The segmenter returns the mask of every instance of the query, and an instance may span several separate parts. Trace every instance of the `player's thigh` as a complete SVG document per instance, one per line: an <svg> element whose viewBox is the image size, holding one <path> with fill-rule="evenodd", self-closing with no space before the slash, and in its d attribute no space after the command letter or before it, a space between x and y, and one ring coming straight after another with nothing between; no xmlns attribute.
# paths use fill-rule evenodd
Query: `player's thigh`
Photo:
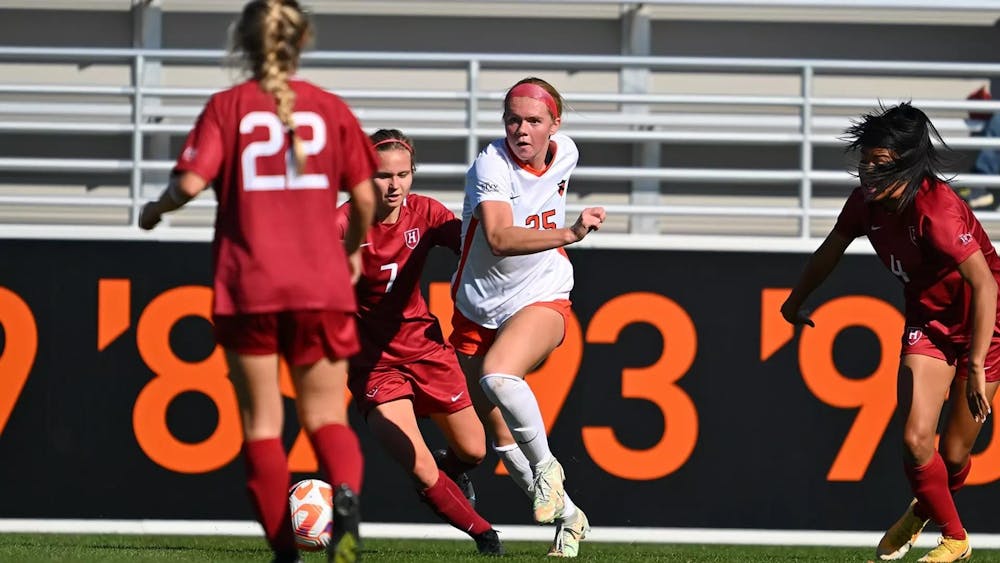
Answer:
<svg viewBox="0 0 1000 563"><path fill-rule="evenodd" d="M420 432L412 402L408 399L399 399L377 405L368 415L367 422L370 430L394 460L412 475L416 481L426 486L432 486L437 481L437 470L436 463Z"/></svg>
<svg viewBox="0 0 1000 563"><path fill-rule="evenodd" d="M441 430L450 446L461 460L471 463L480 463L485 456L485 433L482 423L473 408L466 408L450 413L435 413L430 415L432 419Z"/></svg>
<svg viewBox="0 0 1000 563"><path fill-rule="evenodd" d="M565 321L563 316L557 311L547 307L529 306L519 311L502 325L497 333L496 338L485 357L482 370L484 374L499 373L523 377L548 357L551 352L561 343L565 332Z"/></svg>
<svg viewBox="0 0 1000 563"><path fill-rule="evenodd" d="M244 436L246 440L268 439L280 436L284 422L283 401L278 382L278 356L274 354L257 355L241 354L227 349L225 354L229 370L229 374L235 390L240 408Z"/></svg>

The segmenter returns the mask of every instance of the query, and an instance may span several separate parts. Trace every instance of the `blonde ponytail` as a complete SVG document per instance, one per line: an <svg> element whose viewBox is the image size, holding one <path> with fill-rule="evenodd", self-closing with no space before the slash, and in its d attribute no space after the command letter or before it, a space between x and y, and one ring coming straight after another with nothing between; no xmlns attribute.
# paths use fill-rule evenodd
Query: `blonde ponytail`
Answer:
<svg viewBox="0 0 1000 563"><path fill-rule="evenodd" d="M235 43L243 52L250 69L259 81L262 90L273 96L276 103L276 113L288 131L298 173L304 173L307 159L301 139L295 133L294 111L296 95L287 81L297 68L302 46L308 38L310 27L308 20L295 0L255 0L246 5L236 31Z"/></svg>

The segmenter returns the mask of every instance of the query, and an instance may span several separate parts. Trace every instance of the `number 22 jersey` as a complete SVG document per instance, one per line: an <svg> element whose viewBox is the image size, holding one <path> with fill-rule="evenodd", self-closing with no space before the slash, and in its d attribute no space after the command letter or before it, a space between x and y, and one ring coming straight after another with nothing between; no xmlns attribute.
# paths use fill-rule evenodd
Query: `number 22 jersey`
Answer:
<svg viewBox="0 0 1000 563"><path fill-rule="evenodd" d="M174 173L193 171L213 185L218 203L213 244L214 278L214 313L224 315L262 313L295 310L353 311L355 307L342 241L331 219L336 209L339 189L352 187L371 177L377 164L370 142L347 105L340 98L308 82L292 78L288 83L296 95L293 119L307 159L304 174L298 174L289 150L290 136L276 114L274 96L262 91L256 81L247 81L211 97L184 145Z"/></svg>

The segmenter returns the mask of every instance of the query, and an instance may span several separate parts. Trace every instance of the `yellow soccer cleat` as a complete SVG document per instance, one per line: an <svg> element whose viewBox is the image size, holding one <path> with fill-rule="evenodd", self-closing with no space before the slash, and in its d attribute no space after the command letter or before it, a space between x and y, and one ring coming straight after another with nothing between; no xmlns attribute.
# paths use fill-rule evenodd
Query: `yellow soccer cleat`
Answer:
<svg viewBox="0 0 1000 563"><path fill-rule="evenodd" d="M920 563L948 563L961 560L970 559L972 551L967 534L965 539L956 539L944 537L939 538L938 545L923 557L917 560Z"/></svg>
<svg viewBox="0 0 1000 563"><path fill-rule="evenodd" d="M914 514L914 508L917 502L915 498L907 508L903 515L893 524L881 539L877 547L877 555L880 560L898 560L905 556L921 533L928 521Z"/></svg>
<svg viewBox="0 0 1000 563"><path fill-rule="evenodd" d="M576 514L568 519L557 521L556 533L551 547L547 555L551 557L577 557L579 550L579 541L586 539L587 534L590 530L589 522L585 514L581 509L577 508Z"/></svg>
<svg viewBox="0 0 1000 563"><path fill-rule="evenodd" d="M561 464L553 457L536 472L534 479L534 494L533 505L535 521L540 524L550 523L561 516L565 506L564 473Z"/></svg>

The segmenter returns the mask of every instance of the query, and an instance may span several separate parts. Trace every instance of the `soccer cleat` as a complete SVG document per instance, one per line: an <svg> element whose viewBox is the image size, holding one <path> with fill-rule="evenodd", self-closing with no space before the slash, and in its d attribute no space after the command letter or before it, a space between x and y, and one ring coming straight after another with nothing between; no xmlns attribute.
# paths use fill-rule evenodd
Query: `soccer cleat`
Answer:
<svg viewBox="0 0 1000 563"><path fill-rule="evenodd" d="M446 469L444 462L448 455L447 451L443 449L438 449L433 452L434 458L439 469L443 470L456 484L466 498L473 509L475 509L476 503L476 493L472 481L467 472L462 472L454 474Z"/></svg>
<svg viewBox="0 0 1000 563"><path fill-rule="evenodd" d="M577 557L579 550L579 542L587 538L587 534L590 530L589 522L583 511L577 507L576 515L567 519L557 521L556 533L551 547L547 555L551 557Z"/></svg>
<svg viewBox="0 0 1000 563"><path fill-rule="evenodd" d="M958 539L943 537L939 538L938 545L923 557L917 560L920 563L948 563L961 560L970 559L972 551L967 534L965 539Z"/></svg>
<svg viewBox="0 0 1000 563"><path fill-rule="evenodd" d="M533 505L535 521L540 524L550 523L561 516L565 506L564 472L560 463L553 457L537 471L534 477L534 494Z"/></svg>
<svg viewBox="0 0 1000 563"><path fill-rule="evenodd" d="M915 498L907 508L903 515L893 524L879 542L877 549L877 555L880 560L898 560L905 556L921 533L928 521L915 515L914 508L917 502Z"/></svg>
<svg viewBox="0 0 1000 563"><path fill-rule="evenodd" d="M358 497L345 483L336 488L333 500L333 528L330 542L327 547L327 561L334 563L354 563L361 560L361 543L359 534L360 518L360 509Z"/></svg>
<svg viewBox="0 0 1000 563"><path fill-rule="evenodd" d="M499 539L496 529L491 529L473 536L478 552L483 555L496 556L501 556L505 553L503 545Z"/></svg>

